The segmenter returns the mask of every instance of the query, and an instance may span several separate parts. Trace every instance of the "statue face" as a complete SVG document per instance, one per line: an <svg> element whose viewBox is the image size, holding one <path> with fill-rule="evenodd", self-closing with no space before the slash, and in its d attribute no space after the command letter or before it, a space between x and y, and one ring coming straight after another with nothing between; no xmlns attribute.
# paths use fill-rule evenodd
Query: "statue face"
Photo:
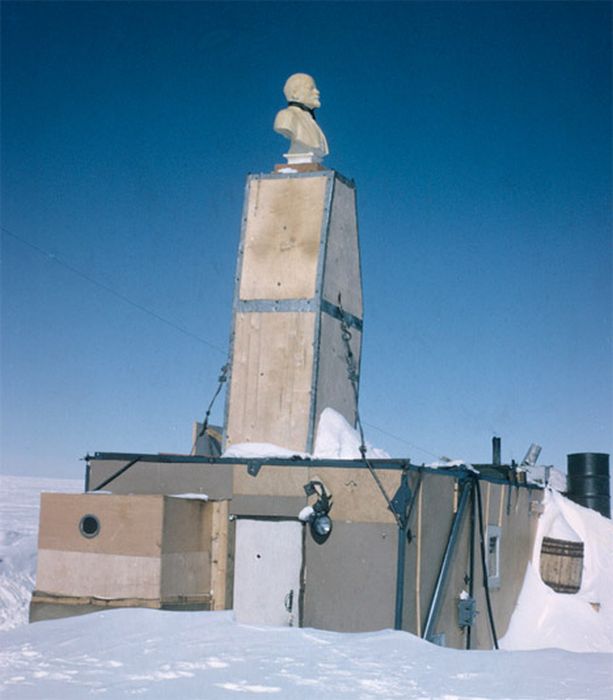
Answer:
<svg viewBox="0 0 613 700"><path fill-rule="evenodd" d="M305 78L300 85L297 91L297 100L306 106L312 109L318 108L321 106L320 99L320 94L313 79L306 75Z"/></svg>

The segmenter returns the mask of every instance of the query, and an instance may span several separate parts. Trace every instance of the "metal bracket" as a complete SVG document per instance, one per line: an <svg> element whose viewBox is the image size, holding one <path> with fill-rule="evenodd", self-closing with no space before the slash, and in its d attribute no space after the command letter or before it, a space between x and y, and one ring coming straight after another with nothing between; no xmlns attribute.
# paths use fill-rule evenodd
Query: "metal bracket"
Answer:
<svg viewBox="0 0 613 700"><path fill-rule="evenodd" d="M405 469L401 477L401 482L394 496L391 500L391 505L390 509L399 517L404 526L409 506L412 500L412 492L409 486L407 473Z"/></svg>
<svg viewBox="0 0 613 700"><path fill-rule="evenodd" d="M470 596L465 598L460 598L458 601L458 623L460 628L472 627L477 613L476 606L476 602L475 598Z"/></svg>
<svg viewBox="0 0 613 700"><path fill-rule="evenodd" d="M261 468L262 464L260 461L254 460L248 460L247 465L247 470L249 475L253 477L257 476Z"/></svg>

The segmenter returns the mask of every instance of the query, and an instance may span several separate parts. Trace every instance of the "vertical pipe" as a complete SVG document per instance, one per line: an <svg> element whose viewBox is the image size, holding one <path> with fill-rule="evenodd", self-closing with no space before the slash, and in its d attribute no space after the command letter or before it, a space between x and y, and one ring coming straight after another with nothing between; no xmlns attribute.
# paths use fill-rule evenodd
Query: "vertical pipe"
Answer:
<svg viewBox="0 0 613 700"><path fill-rule="evenodd" d="M422 632L421 619L421 560L422 538L422 515L423 493L423 487L419 489L418 501L417 524L416 566L415 599L416 629L416 634L420 637Z"/></svg>
<svg viewBox="0 0 613 700"><path fill-rule="evenodd" d="M469 591L468 591L470 598L474 598L474 565L475 549L474 545L475 535L475 511L476 505L474 483L471 492L470 512L469 555ZM466 649L471 650L471 636L472 626L468 625L466 632Z"/></svg>
<svg viewBox="0 0 613 700"><path fill-rule="evenodd" d="M442 603L443 595L448 574L453 558L463 516L466 506L467 501L472 489L472 482L468 479L464 482L458 506L458 509L453 519L447 543L433 592L424 627L423 637L429 641L432 637L437 620L440 607Z"/></svg>
<svg viewBox="0 0 613 700"><path fill-rule="evenodd" d="M406 548L408 523L406 516L403 520L402 527L398 527L397 565L396 590L395 615L394 630L402 630L403 605L404 593L405 564Z"/></svg>
<svg viewBox="0 0 613 700"><path fill-rule="evenodd" d="M497 466L501 465L501 437L492 437L492 461L493 465Z"/></svg>

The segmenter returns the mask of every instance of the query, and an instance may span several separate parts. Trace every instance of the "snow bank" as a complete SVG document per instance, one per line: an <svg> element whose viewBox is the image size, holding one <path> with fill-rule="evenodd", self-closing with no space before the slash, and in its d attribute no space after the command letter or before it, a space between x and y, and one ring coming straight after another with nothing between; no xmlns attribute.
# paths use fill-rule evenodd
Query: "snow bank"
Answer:
<svg viewBox="0 0 613 700"><path fill-rule="evenodd" d="M105 610L94 614L27 625L20 608L26 609L34 573L39 494L43 490L80 491L80 483L0 477L0 537L3 557L1 586L5 617L22 626L0 632L0 694L12 700L76 700L97 695L113 699L137 696L150 699L215 700L253 694L288 700L353 698L363 700L402 698L406 700L550 699L554 698L608 700L613 696L613 657L609 654L577 654L553 649L530 652L465 652L439 648L404 632L385 631L362 634L344 634L308 629L245 626L234 623L231 612L169 612L139 609ZM27 579L28 585L19 584L19 601L10 603L5 595L7 584ZM604 541L595 547L600 554L607 545L607 528L598 520L595 530L604 533ZM585 585L602 592L606 584L588 576ZM602 571L605 576L611 571L605 549ZM579 537L585 533L571 518L570 525ZM588 517L584 523L591 533L593 524ZM18 549L22 557L13 556Z"/></svg>
<svg viewBox="0 0 613 700"><path fill-rule="evenodd" d="M13 700L82 700L87 697L201 700L219 700L252 696L288 700L341 700L348 697L357 700L408 700L549 699L553 698L607 700L613 696L613 682L609 670L612 657L604 654L574 654L558 650L534 652L470 652L442 649L407 633L388 630L373 633L343 634L310 629L245 626L233 622L231 612L172 612L135 609L123 609L43 622L0 634L0 693Z"/></svg>
<svg viewBox="0 0 613 700"><path fill-rule="evenodd" d="M360 447L361 441L359 432L351 426L343 416L332 408L325 408L321 415L318 426L313 454L313 458L324 459L361 459ZM374 448L366 441L367 457L374 459L389 459L389 454L383 450Z"/></svg>
<svg viewBox="0 0 613 700"><path fill-rule="evenodd" d="M269 443L257 443L238 443L228 448L222 455L222 457L239 458L245 459L254 458L290 458L298 457L302 459L307 459L311 456L309 454L291 450L280 446Z"/></svg>
<svg viewBox="0 0 613 700"><path fill-rule="evenodd" d="M539 521L533 557L528 567L520 596L507 633L500 641L501 649L535 649L555 647L577 652L601 651L613 653L613 522L592 510L579 506L551 488L545 494L545 509ZM584 542L584 564L580 591L575 594L556 593L541 580L540 573L540 553L543 536Z"/></svg>
<svg viewBox="0 0 613 700"><path fill-rule="evenodd" d="M45 491L78 492L83 490L82 481L70 480L0 476L0 630L7 630L27 623L30 598L34 586L36 569L38 523L40 503L40 492Z"/></svg>
<svg viewBox="0 0 613 700"><path fill-rule="evenodd" d="M326 408L321 414L317 430L314 450L312 454L290 450L277 445L266 443L241 443L233 445L223 453L222 457L245 458L291 458L298 457L302 459L361 459L360 447L361 441L359 432L353 428L343 416L332 408ZM389 459L389 454L383 450L375 448L366 442L367 456L372 459Z"/></svg>

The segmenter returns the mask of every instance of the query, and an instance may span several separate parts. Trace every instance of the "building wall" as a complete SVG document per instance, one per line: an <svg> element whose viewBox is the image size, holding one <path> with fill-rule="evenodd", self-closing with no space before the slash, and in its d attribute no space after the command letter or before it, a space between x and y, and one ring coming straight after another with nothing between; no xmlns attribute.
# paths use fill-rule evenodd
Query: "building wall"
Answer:
<svg viewBox="0 0 613 700"><path fill-rule="evenodd" d="M188 493L207 494L211 500L222 500L232 498L232 485L233 477L232 468L227 465L212 465L188 461L177 463L142 461L135 464L105 487L104 490L117 494L173 494ZM91 459L89 463L89 490L93 490L118 471L130 461L130 456L125 459Z"/></svg>
<svg viewBox="0 0 613 700"><path fill-rule="evenodd" d="M214 502L191 498L153 495L89 494L42 494L39 532L39 552L36 587L33 597L31 620L58 616L52 606L58 605L65 610L70 606L89 611L100 605L135 605L153 607L224 609L231 600L228 590L232 552L228 536L228 501ZM85 537L78 527L84 515L94 515L99 521L99 532L93 537Z"/></svg>
<svg viewBox="0 0 613 700"><path fill-rule="evenodd" d="M161 571L161 551L163 516L163 497L139 496L115 496L80 494L62 494L46 493L41 495L41 506L36 587L38 591L58 595L153 599L159 598ZM96 537L86 538L79 532L79 522L85 514L94 514L100 520L100 532Z"/></svg>

